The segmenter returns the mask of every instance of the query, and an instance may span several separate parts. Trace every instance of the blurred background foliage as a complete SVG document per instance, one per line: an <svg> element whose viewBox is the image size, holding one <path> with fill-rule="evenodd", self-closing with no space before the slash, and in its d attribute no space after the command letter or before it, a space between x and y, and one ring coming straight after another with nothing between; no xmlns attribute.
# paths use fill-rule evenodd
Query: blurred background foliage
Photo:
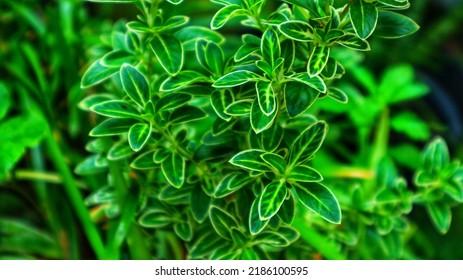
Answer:
<svg viewBox="0 0 463 280"><path fill-rule="evenodd" d="M97 188L103 179L96 176L77 177L71 170L86 156L83 143L88 142L88 132L96 123L92 116L78 109L77 103L86 95L79 86L82 73L94 59L110 50L113 23L135 18L137 12L132 5L102 5L76 0L2 0L0 7L0 258L87 259L95 257L89 248L80 223L66 194L65 184L76 184L85 195ZM372 52L351 55L352 65L347 72L349 82L361 88L362 80L357 77L367 68L378 81L385 70L398 63L412 65L420 81L429 87L430 93L423 98L401 105L403 109L410 110L427 124L423 136L408 140L420 147L434 134L440 134L446 139L454 158L463 158L463 31L463 0L420 0L411 2L411 8L405 13L421 25L420 31L411 36L397 40L372 39ZM409 239L409 246L415 247L414 257L428 259L463 259L463 207L453 208L453 223L447 235L441 235L433 228L423 208L415 207L410 215L419 227ZM206 0L188 1L165 13L188 14L193 24L207 26L217 7ZM235 46L241 44L240 35L243 31L238 21L220 30L231 37L227 44ZM390 137L391 146L401 142L405 135L395 132ZM272 12L280 1L268 1L266 8ZM405 149L412 159L416 149ZM307 258L317 258L317 252L307 254ZM91 215L97 218L99 209L93 209Z"/></svg>

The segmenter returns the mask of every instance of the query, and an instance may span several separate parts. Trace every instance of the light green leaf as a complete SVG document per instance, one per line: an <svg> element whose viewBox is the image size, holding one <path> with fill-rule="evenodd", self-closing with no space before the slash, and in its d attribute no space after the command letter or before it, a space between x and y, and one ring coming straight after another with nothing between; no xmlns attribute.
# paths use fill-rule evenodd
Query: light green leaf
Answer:
<svg viewBox="0 0 463 280"><path fill-rule="evenodd" d="M278 58L280 58L281 54L281 50L280 43L278 35L272 28L268 28L264 33L262 36L261 45L261 52L263 57L265 61L271 65L272 69L276 69L275 64Z"/></svg>
<svg viewBox="0 0 463 280"><path fill-rule="evenodd" d="M237 16L244 15L248 12L247 11L241 8L241 6L234 4L230 5L228 5L222 8L218 11L216 13L213 17L211 21L211 29L214 30L218 29L225 25L228 20Z"/></svg>
<svg viewBox="0 0 463 280"><path fill-rule="evenodd" d="M261 155L262 159L269 165L277 171L279 175L284 175L286 170L286 160L281 156L277 154L271 153L268 153Z"/></svg>
<svg viewBox="0 0 463 280"><path fill-rule="evenodd" d="M231 240L231 236L230 233L233 227L234 228L238 228L238 224L234 217L222 209L216 206L212 206L210 209L210 214L209 214L212 225L218 234L223 238Z"/></svg>
<svg viewBox="0 0 463 280"><path fill-rule="evenodd" d="M327 88L323 80L318 76L310 77L308 73L306 72L302 73L294 74L288 77L291 80L306 84L314 89L323 93L327 92Z"/></svg>
<svg viewBox="0 0 463 280"><path fill-rule="evenodd" d="M133 119L121 119L116 118L112 119L109 119L104 121L98 125L90 131L89 135L94 137L109 136L117 135L126 133L129 131L130 127L134 125L137 121Z"/></svg>
<svg viewBox="0 0 463 280"><path fill-rule="evenodd" d="M137 123L130 128L128 136L129 144L133 151L137 152L142 149L148 140L151 134L151 124L141 123Z"/></svg>
<svg viewBox="0 0 463 280"><path fill-rule="evenodd" d="M332 192L328 188L321 184L317 183L301 183L296 184L295 190L298 197L302 204L319 215L326 220L332 223L339 224L341 221L341 211L340 206L336 198Z"/></svg>
<svg viewBox="0 0 463 280"><path fill-rule="evenodd" d="M318 182L323 180L322 176L318 171L307 165L302 164L297 166L292 169L287 178L292 180L306 182Z"/></svg>
<svg viewBox="0 0 463 280"><path fill-rule="evenodd" d="M301 133L296 139L291 146L290 151L290 161L292 165L297 162L302 163L307 160L314 156L314 155L318 150L323 142L327 131L327 124L323 121L319 121L310 126Z"/></svg>
<svg viewBox="0 0 463 280"><path fill-rule="evenodd" d="M227 74L218 79L214 82L212 86L219 88L222 87L232 87L241 85L250 81L256 81L260 79L261 77L253 72L245 70L239 70Z"/></svg>
<svg viewBox="0 0 463 280"><path fill-rule="evenodd" d="M187 70L183 70L185 71L181 71L174 76L169 77L161 84L160 89L160 90L165 91L173 91L189 85L195 82L202 81L208 81L207 77L195 71Z"/></svg>
<svg viewBox="0 0 463 280"><path fill-rule="evenodd" d="M272 115L275 111L277 106L276 103L275 95L271 82L261 80L256 83L256 89L260 110L267 116L268 116Z"/></svg>
<svg viewBox="0 0 463 280"><path fill-rule="evenodd" d="M277 109L274 110L272 114L268 116L263 113L258 103L258 99L257 98L253 101L251 109L251 125L256 134L260 133L265 130L272 126L272 125L277 114Z"/></svg>
<svg viewBox="0 0 463 280"><path fill-rule="evenodd" d="M430 138L431 134L429 127L426 122L421 119L415 114L411 112L406 111L397 115L391 119L391 127L395 130L399 132L403 133L409 137L414 140L420 140L424 141Z"/></svg>
<svg viewBox="0 0 463 280"><path fill-rule="evenodd" d="M242 151L235 155L229 162L234 165L240 167L250 170L265 172L265 171L269 171L269 167L266 164L261 157L261 155L265 154L267 152L260 150L255 149L252 149L248 150Z"/></svg>
<svg viewBox="0 0 463 280"><path fill-rule="evenodd" d="M128 64L123 64L120 71L120 76L123 88L127 95L137 104L142 107L150 100L150 88L147 80L145 76L138 70L134 67Z"/></svg>
<svg viewBox="0 0 463 280"><path fill-rule="evenodd" d="M95 113L105 116L115 118L130 118L141 119L141 115L136 108L132 105L126 102L118 100L113 100L109 101L106 101L95 105L90 108Z"/></svg>
<svg viewBox="0 0 463 280"><path fill-rule="evenodd" d="M248 223L250 233L253 235L259 234L266 226L269 223L270 219L265 220L261 220L260 218L259 209L259 198L256 198L253 202L250 211Z"/></svg>
<svg viewBox="0 0 463 280"><path fill-rule="evenodd" d="M158 32L161 32L172 31L172 29L175 29L180 27L188 23L189 21L189 17L181 15L176 15L178 16L173 16L168 19L159 30Z"/></svg>
<svg viewBox="0 0 463 280"><path fill-rule="evenodd" d="M249 175L245 173L239 172L234 172L225 176L220 182L216 188L214 196L217 198L222 198L229 195L243 187L249 183L250 179Z"/></svg>
<svg viewBox="0 0 463 280"><path fill-rule="evenodd" d="M144 211L138 220L138 221L142 227L151 228L161 228L166 226L172 223L174 221L169 213L161 209L155 208L152 209L148 209Z"/></svg>
<svg viewBox="0 0 463 280"><path fill-rule="evenodd" d="M82 77L81 84L81 88L87 88L100 83L104 81L112 76L118 72L119 72L119 67L107 67L102 65L100 60L98 60L91 64L90 66L85 72Z"/></svg>
<svg viewBox="0 0 463 280"><path fill-rule="evenodd" d="M318 75L322 72L328 61L330 53L330 47L324 46L317 46L315 47L314 47L309 59L307 67L307 71L310 77L312 78Z"/></svg>
<svg viewBox="0 0 463 280"><path fill-rule="evenodd" d="M435 137L427 146L425 149L424 166L425 170L432 174L439 174L445 167L445 166L449 164L450 160L448 148L445 140L440 137Z"/></svg>
<svg viewBox="0 0 463 280"><path fill-rule="evenodd" d="M183 66L184 58L184 52L182 44L178 39L172 36L166 35L161 36L157 35L159 36L154 36L150 43L151 48L164 69L171 75L175 75L180 71Z"/></svg>
<svg viewBox="0 0 463 280"><path fill-rule="evenodd" d="M290 117L293 118L303 113L314 104L317 99L319 95L319 91L311 87L309 87L305 84L297 82L287 82L285 88L285 98L286 108Z"/></svg>
<svg viewBox="0 0 463 280"><path fill-rule="evenodd" d="M162 171L164 175L167 180L172 186L176 188L180 188L184 184L185 176L185 167L186 163L183 157L175 152L171 152L169 156L162 161L161 165Z"/></svg>
<svg viewBox="0 0 463 280"><path fill-rule="evenodd" d="M188 26L182 28L174 33L175 37L179 39L183 43L184 51L194 51L195 47L196 41L202 39L207 41L211 41L217 44L224 43L225 39L221 34L206 27L198 26Z"/></svg>
<svg viewBox="0 0 463 280"><path fill-rule="evenodd" d="M386 38L398 38L410 35L416 32L419 28L418 24L408 17L395 12L387 11L379 11L378 26L376 29L375 36Z"/></svg>
<svg viewBox="0 0 463 280"><path fill-rule="evenodd" d="M430 202L426 205L426 209L434 225L439 231L442 234L446 234L448 231L450 227L452 218L452 213L450 207L450 206L440 202Z"/></svg>
<svg viewBox="0 0 463 280"><path fill-rule="evenodd" d="M349 9L350 19L355 32L360 38L365 39L369 37L373 32L375 30L378 19L378 10L373 3L369 3L365 1L361 0L359 1L355 1L350 5Z"/></svg>
<svg viewBox="0 0 463 280"><path fill-rule="evenodd" d="M203 119L207 117L206 113L200 109L192 106L184 106L179 108L178 108L170 115L169 122L172 124L178 124L185 123L198 120Z"/></svg>
<svg viewBox="0 0 463 280"><path fill-rule="evenodd" d="M253 103L253 100L249 99L242 99L244 100L239 100L234 102L225 108L225 113L231 116L241 116L249 114L251 112L251 108Z"/></svg>
<svg viewBox="0 0 463 280"><path fill-rule="evenodd" d="M314 40L313 28L307 23L302 21L294 20L290 20L279 25L279 29L284 35L293 40L304 42L309 42Z"/></svg>
<svg viewBox="0 0 463 280"><path fill-rule="evenodd" d="M285 181L283 180L277 182L273 182L267 185L264 189L259 199L259 215L261 220L266 220L271 218L276 215L278 211L283 203L286 197L288 189L287 189Z"/></svg>

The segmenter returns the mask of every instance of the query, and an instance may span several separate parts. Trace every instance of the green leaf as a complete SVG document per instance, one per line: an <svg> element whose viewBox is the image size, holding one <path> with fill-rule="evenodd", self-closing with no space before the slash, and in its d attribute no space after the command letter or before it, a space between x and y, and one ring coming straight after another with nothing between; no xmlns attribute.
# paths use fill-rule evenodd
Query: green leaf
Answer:
<svg viewBox="0 0 463 280"><path fill-rule="evenodd" d="M272 69L275 69L275 63L277 60L281 55L281 50L280 43L278 35L272 28L268 28L264 33L262 36L261 45L261 52L263 57L265 61L271 65Z"/></svg>
<svg viewBox="0 0 463 280"><path fill-rule="evenodd" d="M173 93L175 94L170 94L162 97L156 104L155 109L155 111L161 111L174 109L182 106L189 102L192 98L193 97L189 94L183 93Z"/></svg>
<svg viewBox="0 0 463 280"><path fill-rule="evenodd" d="M178 39L172 36L165 35L161 36L157 35L159 36L154 36L150 43L151 48L155 54L158 60L162 66L168 73L172 75L176 75L180 71L183 66L184 58L184 52L182 44Z"/></svg>
<svg viewBox="0 0 463 280"><path fill-rule="evenodd" d="M114 50L104 55L100 61L101 65L105 66L106 67L120 67L125 63L136 63L136 59L132 54L127 52L123 50Z"/></svg>
<svg viewBox="0 0 463 280"><path fill-rule="evenodd" d="M406 9L410 7L410 2L409 4L408 0L378 0L378 2L391 9Z"/></svg>
<svg viewBox="0 0 463 280"><path fill-rule="evenodd" d="M398 38L410 35L416 32L419 28L418 24L411 19L405 16L395 12L387 11L383 10L379 12L378 25L375 32L375 36L386 38Z"/></svg>
<svg viewBox="0 0 463 280"><path fill-rule="evenodd" d="M181 15L176 15L178 16L173 16L168 19L159 30L158 32L161 32L172 31L172 29L175 29L180 27L188 23L189 21L189 17Z"/></svg>
<svg viewBox="0 0 463 280"><path fill-rule="evenodd" d="M255 149L252 149L248 150L242 151L235 155L229 162L234 165L240 167L250 170L257 171L266 172L264 171L269 171L269 167L266 164L261 157L261 155L265 154L267 152L260 150Z"/></svg>
<svg viewBox="0 0 463 280"><path fill-rule="evenodd" d="M141 115L136 108L132 105L126 102L118 100L112 100L110 101L106 101L95 105L90 108L93 112L104 116L116 118L130 118L141 119Z"/></svg>
<svg viewBox="0 0 463 280"><path fill-rule="evenodd" d="M150 100L150 88L147 80L145 76L138 70L134 67L128 64L124 64L121 68L120 72L120 76L123 88L127 95L137 104L142 107Z"/></svg>
<svg viewBox="0 0 463 280"><path fill-rule="evenodd" d="M242 15L245 15L247 12L238 5L232 4L233 5L228 5L222 8L218 11L216 12L211 21L211 29L214 30L218 29L225 25L227 21L234 17Z"/></svg>
<svg viewBox="0 0 463 280"><path fill-rule="evenodd" d="M193 237L193 231L190 223L188 222L179 222L174 225L174 231L177 236L184 241L191 241L191 240Z"/></svg>
<svg viewBox="0 0 463 280"><path fill-rule="evenodd" d="M114 144L108 152L107 157L110 160L119 160L127 157L133 154L134 152L129 145L128 145L126 140L123 140L119 142L115 144Z"/></svg>
<svg viewBox="0 0 463 280"><path fill-rule="evenodd" d="M295 217L296 207L295 200L294 196L290 193L289 192L289 197L284 201L277 214L281 221L287 225L291 225Z"/></svg>
<svg viewBox="0 0 463 280"><path fill-rule="evenodd" d="M274 110L272 114L268 116L263 113L258 103L258 98L254 99L254 100L252 104L251 111L251 125L256 134L260 133L265 130L272 126L273 123L277 114L277 109Z"/></svg>
<svg viewBox="0 0 463 280"><path fill-rule="evenodd" d="M366 40L359 38L356 34L348 33L347 34L341 37L336 43L348 48L351 49L359 51L368 51L370 50L370 46L368 42ZM378 27L377 30L379 29Z"/></svg>
<svg viewBox="0 0 463 280"><path fill-rule="evenodd" d="M222 119L228 122L231 118L226 112L226 108L231 104L234 102L234 97L231 91L227 90L215 90L211 95L210 99L212 107L218 116Z"/></svg>
<svg viewBox="0 0 463 280"><path fill-rule="evenodd" d="M132 162L130 165L131 168L141 170L147 170L152 169L158 167L158 163L157 165L153 160L154 151L149 151L144 153L139 156L134 160Z"/></svg>
<svg viewBox="0 0 463 280"><path fill-rule="evenodd" d="M275 95L271 82L263 81L261 80L256 83L256 89L260 110L267 116L268 116L272 115L275 111L277 106L276 103Z"/></svg>
<svg viewBox="0 0 463 280"><path fill-rule="evenodd" d="M0 121L6 116L11 106L11 98L10 93L8 89L3 82L0 82L0 101L1 99L0 106Z"/></svg>
<svg viewBox="0 0 463 280"><path fill-rule="evenodd" d="M211 198L201 189L197 189L193 191L192 190L191 197L190 205L191 209L191 213L193 214L194 219L200 223L204 222L208 216L211 202Z"/></svg>
<svg viewBox="0 0 463 280"><path fill-rule="evenodd" d="M232 228L231 232L231 236L233 241L237 246L242 247L246 247L246 242L247 244L248 239L240 230L236 228Z"/></svg>
<svg viewBox="0 0 463 280"><path fill-rule="evenodd" d="M297 166L292 169L287 178L292 180L306 182L318 182L323 180L322 176L318 171L307 165L302 164Z"/></svg>
<svg viewBox="0 0 463 280"><path fill-rule="evenodd" d="M218 136L224 133L230 132L231 128L239 121L237 120L235 120L227 122L220 118L218 118L214 121L211 131L213 137Z"/></svg>
<svg viewBox="0 0 463 280"><path fill-rule="evenodd" d="M260 218L259 209L259 198L256 198L253 202L250 211L248 223L250 233L253 235L259 234L266 226L269 223L270 219L265 220L261 220Z"/></svg>
<svg viewBox="0 0 463 280"><path fill-rule="evenodd" d="M336 198L332 192L328 188L321 184L317 183L301 183L296 184L295 190L298 197L302 204L319 215L326 220L332 223L339 224L341 221L341 210L338 202Z"/></svg>
<svg viewBox="0 0 463 280"><path fill-rule="evenodd" d="M186 163L183 157L175 152L171 152L169 156L162 161L161 165L162 171L164 175L167 180L173 187L180 188L184 184L185 176L185 167Z"/></svg>
<svg viewBox="0 0 463 280"><path fill-rule="evenodd" d="M426 171L427 171L431 174L437 174L441 172L445 167L445 166L449 164L450 160L448 148L445 140L440 137L435 137L427 146L425 149L424 163L424 167Z"/></svg>
<svg viewBox="0 0 463 280"><path fill-rule="evenodd" d="M206 47L205 52L205 60L208 67L211 71L213 73L217 75L222 75L224 68L225 62L224 58L224 54L222 50L219 46L219 45L213 42L209 42Z"/></svg>
<svg viewBox="0 0 463 280"><path fill-rule="evenodd" d="M449 229L451 224L452 214L450 207L450 206L440 202L430 202L426 205L426 209L434 225L439 231L442 235L447 233Z"/></svg>
<svg viewBox="0 0 463 280"><path fill-rule="evenodd" d="M215 81L212 86L217 88L224 87L232 87L241 85L250 81L256 81L260 79L261 77L253 72L245 70L239 70L237 71L231 72L223 76Z"/></svg>
<svg viewBox="0 0 463 280"><path fill-rule="evenodd" d="M431 134L430 130L426 122L421 119L415 114L411 112L404 112L397 115L391 119L391 127L395 130L399 132L403 133L409 137L414 140L420 140L424 141L430 138Z"/></svg>
<svg viewBox="0 0 463 280"><path fill-rule="evenodd" d="M282 140L284 135L284 131L282 127L278 124L274 124L272 127L264 131L260 134L260 144L262 148L263 149L268 152L272 152L278 148Z"/></svg>
<svg viewBox="0 0 463 280"><path fill-rule="evenodd" d="M328 89L328 96L339 102L343 104L346 104L348 101L348 97L346 93L338 88L335 88L331 87L329 88Z"/></svg>
<svg viewBox="0 0 463 280"><path fill-rule="evenodd" d="M222 198L231 194L235 192L243 187L248 184L249 184L250 178L248 174L240 172L234 172L225 176L220 182L216 188L214 196L216 197L214 198Z"/></svg>
<svg viewBox="0 0 463 280"><path fill-rule="evenodd" d="M142 227L151 228L161 228L166 226L172 223L173 221L171 214L161 209L155 208L151 209L148 209L144 211L138 220L138 221Z"/></svg>
<svg viewBox="0 0 463 280"><path fill-rule="evenodd" d="M302 21L294 20L290 20L279 25L279 29L284 35L293 40L304 42L309 42L314 40L313 28L307 23Z"/></svg>
<svg viewBox="0 0 463 280"><path fill-rule="evenodd" d="M109 136L117 135L127 133L129 130L137 121L133 119L120 119L117 118L113 119L109 119L104 121L98 125L90 131L89 135L94 137Z"/></svg>
<svg viewBox="0 0 463 280"><path fill-rule="evenodd" d="M92 64L90 66L85 72L82 77L81 84L81 88L87 88L93 86L102 82L109 78L118 72L119 72L119 67L108 67L104 66L101 64L101 60L97 60Z"/></svg>
<svg viewBox="0 0 463 280"><path fill-rule="evenodd" d="M301 83L297 82L287 82L285 88L285 98L286 108L290 117L293 118L303 113L314 104L317 99L319 95L319 91L313 88Z"/></svg>
<svg viewBox="0 0 463 280"><path fill-rule="evenodd" d="M172 4L177 5L183 2L183 0L165 0Z"/></svg>
<svg viewBox="0 0 463 280"><path fill-rule="evenodd" d="M192 106L184 106L179 108L178 108L170 115L169 122L172 124L178 124L185 123L198 120L203 119L207 117L206 113L200 109Z"/></svg>
<svg viewBox="0 0 463 280"><path fill-rule="evenodd" d="M310 126L301 133L296 139L291 146L290 151L290 161L292 165L297 162L302 163L307 160L314 156L314 155L318 150L323 142L327 131L327 124L323 121L319 121Z"/></svg>
<svg viewBox="0 0 463 280"><path fill-rule="evenodd" d="M222 209L216 206L212 206L210 209L210 214L209 214L212 225L217 233L223 238L231 240L231 236L230 233L233 227L234 228L238 228L238 224L234 217Z"/></svg>
<svg viewBox="0 0 463 280"><path fill-rule="evenodd" d="M100 173L106 170L107 170L107 160L99 155L93 155L86 158L76 166L74 172L79 175L92 175Z"/></svg>
<svg viewBox="0 0 463 280"><path fill-rule="evenodd" d="M251 108L253 103L253 100L249 99L242 99L244 100L239 100L234 102L225 108L225 113L231 116L241 116L249 114L251 112Z"/></svg>
<svg viewBox="0 0 463 280"><path fill-rule="evenodd" d="M199 258L207 256L211 254L215 251L222 246L224 246L224 240L213 231L210 231L205 234L204 235L199 237L198 239L191 248L190 252L190 257L193 259ZM225 244L225 246L227 245L229 244Z"/></svg>
<svg viewBox="0 0 463 280"><path fill-rule="evenodd" d="M269 77L273 77L273 70L271 65L265 61L261 60L255 62L256 66L261 70Z"/></svg>
<svg viewBox="0 0 463 280"><path fill-rule="evenodd" d="M90 107L99 103L101 103L105 101L108 101L117 99L114 95L108 94L94 94L84 98L84 99L79 102L78 107L83 110L88 111L90 111Z"/></svg>
<svg viewBox="0 0 463 280"><path fill-rule="evenodd" d="M378 10L373 3L369 3L362 0L358 1L354 1L349 8L350 19L355 32L360 38L365 39L369 37L373 32L375 30L378 19Z"/></svg>
<svg viewBox="0 0 463 280"><path fill-rule="evenodd" d="M314 47L309 59L307 67L307 71L310 77L312 78L318 75L322 72L328 61L330 52L330 47L324 46L318 46Z"/></svg>
<svg viewBox="0 0 463 280"><path fill-rule="evenodd" d="M281 181L271 183L266 186L263 191L259 199L259 214L261 220L266 220L271 218L276 215L278 211L283 203L286 197L288 189L287 190L286 184L284 180L279 180Z"/></svg>
<svg viewBox="0 0 463 280"><path fill-rule="evenodd" d="M161 200L167 203L174 205L181 205L190 204L191 200L192 187L190 186L185 186L179 189L173 187L169 185L167 185L167 186L163 188L158 197Z"/></svg>
<svg viewBox="0 0 463 280"><path fill-rule="evenodd" d="M194 51L195 49L196 41L202 39L207 41L211 41L217 44L224 43L225 39L221 34L208 28L200 26L188 26L182 28L174 33L175 37L179 39L183 44L185 51Z"/></svg>
<svg viewBox="0 0 463 280"><path fill-rule="evenodd" d="M323 93L327 92L327 88L323 80L318 76L310 77L308 73L306 72L302 73L294 74L288 77L291 80L306 84L307 85L314 89Z"/></svg>
<svg viewBox="0 0 463 280"><path fill-rule="evenodd" d="M173 91L189 85L195 82L200 81L207 81L208 79L207 77L195 71L187 70L183 71L181 71L174 76L169 77L161 84L160 89L160 90L165 91Z"/></svg>
<svg viewBox="0 0 463 280"><path fill-rule="evenodd" d="M151 124L141 123L137 123L130 128L128 135L129 144L133 151L137 152L143 148L143 147L147 142L151 134Z"/></svg>
<svg viewBox="0 0 463 280"><path fill-rule="evenodd" d="M262 159L269 165L275 169L278 173L279 174L284 175L286 170L286 160L281 156L277 154L271 153L267 153L262 155L261 154Z"/></svg>

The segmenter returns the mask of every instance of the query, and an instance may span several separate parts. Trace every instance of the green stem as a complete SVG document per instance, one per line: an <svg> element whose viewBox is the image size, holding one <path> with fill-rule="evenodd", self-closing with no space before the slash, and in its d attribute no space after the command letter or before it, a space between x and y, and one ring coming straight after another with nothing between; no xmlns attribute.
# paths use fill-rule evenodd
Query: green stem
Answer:
<svg viewBox="0 0 463 280"><path fill-rule="evenodd" d="M99 233L95 225L92 221L81 194L77 186L76 182L68 165L51 131L50 130L45 139L45 142L51 159L55 167L61 175L64 187L70 201L73 206L80 221L87 238L98 259L105 259L105 249Z"/></svg>
<svg viewBox="0 0 463 280"><path fill-rule="evenodd" d="M370 161L370 167L375 170L382 158L386 155L387 151L388 144L389 138L389 110L386 106L382 111L378 125L375 134L375 140L371 154Z"/></svg>

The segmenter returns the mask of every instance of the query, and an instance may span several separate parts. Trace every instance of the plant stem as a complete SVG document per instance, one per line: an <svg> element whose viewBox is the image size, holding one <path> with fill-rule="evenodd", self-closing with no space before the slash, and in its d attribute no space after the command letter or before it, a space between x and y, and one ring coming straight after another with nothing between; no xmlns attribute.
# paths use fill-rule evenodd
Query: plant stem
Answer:
<svg viewBox="0 0 463 280"><path fill-rule="evenodd" d="M382 112L380 118L375 134L375 140L371 154L370 161L370 167L375 170L380 162L386 154L388 145L389 137L389 110L386 106Z"/></svg>
<svg viewBox="0 0 463 280"><path fill-rule="evenodd" d="M95 254L98 259L105 259L105 249L99 233L95 225L92 221L81 194L74 179L71 171L51 131L49 131L45 139L45 143L47 147L50 157L55 167L61 175L64 187L70 201L73 206L80 221L86 236Z"/></svg>

